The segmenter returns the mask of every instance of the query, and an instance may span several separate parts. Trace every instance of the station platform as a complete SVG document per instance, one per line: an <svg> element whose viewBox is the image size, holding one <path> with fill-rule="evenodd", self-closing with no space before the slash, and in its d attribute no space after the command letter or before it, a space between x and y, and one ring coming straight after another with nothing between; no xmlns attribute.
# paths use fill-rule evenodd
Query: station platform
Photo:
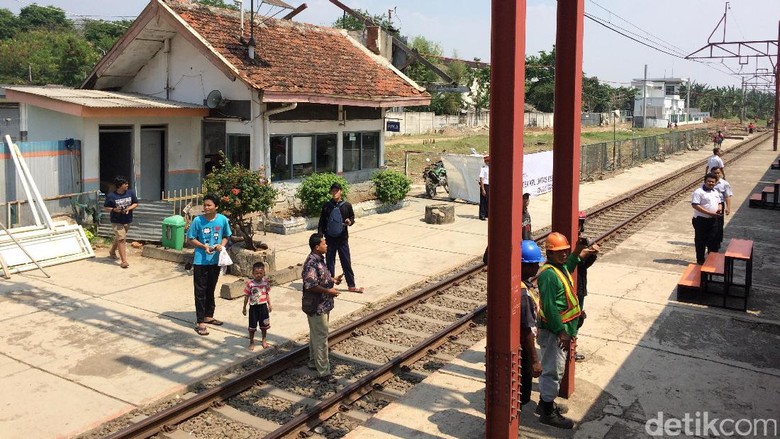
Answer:
<svg viewBox="0 0 780 439"><path fill-rule="evenodd" d="M243 301L217 299L216 317L226 325L211 328L209 337L196 335L191 274L176 264L142 258L137 250L131 251L130 268L124 270L107 257L107 249L98 249L97 258L46 268L51 278L33 270L0 282L0 299L3 309L0 343L0 437L52 438L73 436L160 399L184 392L188 385L257 355L273 355L274 349L247 351L246 317L241 314ZM760 414L765 407L778 407L777 358L777 331L756 333L766 326L774 331L780 312L772 308L771 283L757 278L763 267L757 263L755 300L765 304L756 316L673 303L673 282L693 255L689 208L677 210L678 228L657 220L654 240L633 238L592 267L589 319L580 339L581 350L591 358L579 368L572 414L582 420L599 421L581 428L613 428L637 410L650 413L657 407L685 407L681 402L711 400L722 406ZM365 287L365 294L341 293L331 317L333 322L438 273L443 273L482 256L486 243L487 223L478 220L477 206L455 202L456 222L438 227L423 222L424 205L448 201L409 197L405 208L386 214L358 218L349 235L358 286ZM484 383L457 383L439 403L446 405L432 415L405 419L404 426L422 436L402 434L394 437L471 437L471 429L454 428L457 419L475 421L481 419ZM712 152L705 148L625 171L610 179L581 185L581 208L592 206L695 162L703 162ZM268 341L277 346L308 334L307 323L300 310L300 280L272 289L273 310ZM291 235L268 235L261 238L275 251L277 268L302 263L308 253L308 232ZM759 179L772 158L765 145L736 166L753 166L743 177ZM755 233L761 227L758 219L737 221L748 214L745 203L730 219L726 235ZM532 199L530 209L535 230L550 224L551 194ZM461 376L484 374L483 343L464 359L476 371ZM754 188L728 168L728 176L740 200ZM722 326L699 334L690 315ZM378 428L385 412L365 427L366 434L395 435ZM457 376L443 372L430 377L426 385L448 389L437 380ZM692 378L709 381L712 386L688 390ZM413 390L406 401L385 410L415 407ZM756 249L766 251L778 237L770 235ZM675 404L665 405L659 389L675 397ZM637 408L632 405L638 395L652 397ZM779 258L770 252L763 260L767 267ZM533 426L533 416L523 415L524 429ZM759 210L750 215L778 215L773 211ZM644 260L651 255L678 262ZM222 276L219 284L237 280L233 276ZM698 373L694 366L707 367L707 373ZM482 432L483 420L472 427ZM634 371L626 378L618 371ZM680 375L667 383L668 374ZM549 435L539 426L539 436ZM727 149L737 141L726 140ZM680 362L671 369L668 362Z"/></svg>
<svg viewBox="0 0 780 439"><path fill-rule="evenodd" d="M586 361L576 364L575 392L570 400L557 399L571 409L567 415L576 422L575 430L561 430L540 423L534 412L539 398L535 379L532 401L522 408L518 438L632 438L658 436L708 437L720 433L751 431L744 437L777 437L780 426L780 269L780 212L748 208L749 195L780 177L780 170L768 169L778 155L768 140L746 158L726 168L734 193L731 215L726 218L723 249L732 238L754 240L753 287L746 312L676 302L675 286L686 265L695 262L690 200L681 201L600 259L587 271L589 292L584 307L588 316L578 335L578 351L586 355ZM345 437L352 439L400 438L484 438L485 424L485 339L409 391L402 399L393 403ZM690 430L675 430L669 419L683 421L688 415ZM707 418L731 421L714 423L717 430L704 431ZM592 194L597 184L581 186L586 198Z"/></svg>

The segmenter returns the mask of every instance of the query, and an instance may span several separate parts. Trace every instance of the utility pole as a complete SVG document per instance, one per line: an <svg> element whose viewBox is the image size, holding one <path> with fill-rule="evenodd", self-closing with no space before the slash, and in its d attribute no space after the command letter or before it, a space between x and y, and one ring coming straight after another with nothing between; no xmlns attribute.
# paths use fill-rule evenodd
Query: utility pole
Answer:
<svg viewBox="0 0 780 439"><path fill-rule="evenodd" d="M642 118L642 128L646 128L646 122L647 118L646 111L647 89L647 64L645 64L644 68L643 91L643 95Z"/></svg>
<svg viewBox="0 0 780 439"><path fill-rule="evenodd" d="M686 92L687 90L686 103L686 124L690 124L690 93L691 83L690 78L688 78L687 83Z"/></svg>

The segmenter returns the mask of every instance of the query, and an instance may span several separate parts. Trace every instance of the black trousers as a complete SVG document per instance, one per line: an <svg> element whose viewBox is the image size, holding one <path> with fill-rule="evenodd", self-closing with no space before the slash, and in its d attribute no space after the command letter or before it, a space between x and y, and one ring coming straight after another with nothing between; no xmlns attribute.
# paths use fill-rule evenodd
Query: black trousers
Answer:
<svg viewBox="0 0 780 439"><path fill-rule="evenodd" d="M215 290L221 268L217 265L193 265L193 271L194 293L197 323L202 323L208 318L213 318L215 307Z"/></svg>
<svg viewBox="0 0 780 439"><path fill-rule="evenodd" d="M489 185L485 183L484 187L485 191L485 195L482 195L482 192L480 188L479 214L479 219L483 219L488 217L488 209Z"/></svg>
<svg viewBox="0 0 780 439"><path fill-rule="evenodd" d="M525 352L521 348L521 387L520 404L523 405L531 400L532 385L533 381L532 368L532 364L533 364L531 355Z"/></svg>
<svg viewBox="0 0 780 439"><path fill-rule="evenodd" d="M695 236L694 240L696 252L697 264L702 265L705 261L706 257L705 250L709 252L718 252L720 247L718 240L718 218L693 217L692 222L695 232Z"/></svg>
<svg viewBox="0 0 780 439"><path fill-rule="evenodd" d="M348 241L348 236L344 237L332 237L326 236L327 249L326 254L326 265L332 276L335 276L335 265L336 253L338 255L347 285L351 288L356 286L354 274L351 264L351 258Z"/></svg>

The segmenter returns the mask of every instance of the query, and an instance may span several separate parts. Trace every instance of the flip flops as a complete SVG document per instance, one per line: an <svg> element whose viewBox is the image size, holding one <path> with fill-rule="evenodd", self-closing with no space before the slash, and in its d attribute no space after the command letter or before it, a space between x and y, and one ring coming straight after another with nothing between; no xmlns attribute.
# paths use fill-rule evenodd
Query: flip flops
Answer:
<svg viewBox="0 0 780 439"><path fill-rule="evenodd" d="M361 294L365 291L364 290L362 287L349 287L348 290L349 292Z"/></svg>
<svg viewBox="0 0 780 439"><path fill-rule="evenodd" d="M205 336L209 335L209 331L205 328L200 327L196 327L195 329L198 334L198 335Z"/></svg>
<svg viewBox="0 0 780 439"><path fill-rule="evenodd" d="M207 320L202 323L218 326L222 326L223 324L223 322L216 319L211 319L213 320Z"/></svg>

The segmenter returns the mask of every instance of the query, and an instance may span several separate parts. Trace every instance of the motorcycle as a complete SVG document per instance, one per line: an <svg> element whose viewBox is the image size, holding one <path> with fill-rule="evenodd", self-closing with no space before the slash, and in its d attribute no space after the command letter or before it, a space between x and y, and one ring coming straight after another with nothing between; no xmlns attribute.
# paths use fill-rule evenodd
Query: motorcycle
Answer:
<svg viewBox="0 0 780 439"><path fill-rule="evenodd" d="M435 198L438 187L443 187L446 192L449 193L448 186L446 169L445 169L442 161L440 160L426 166L423 172L423 176L425 183L425 189L426 193L429 198ZM430 158L425 160L430 162Z"/></svg>

